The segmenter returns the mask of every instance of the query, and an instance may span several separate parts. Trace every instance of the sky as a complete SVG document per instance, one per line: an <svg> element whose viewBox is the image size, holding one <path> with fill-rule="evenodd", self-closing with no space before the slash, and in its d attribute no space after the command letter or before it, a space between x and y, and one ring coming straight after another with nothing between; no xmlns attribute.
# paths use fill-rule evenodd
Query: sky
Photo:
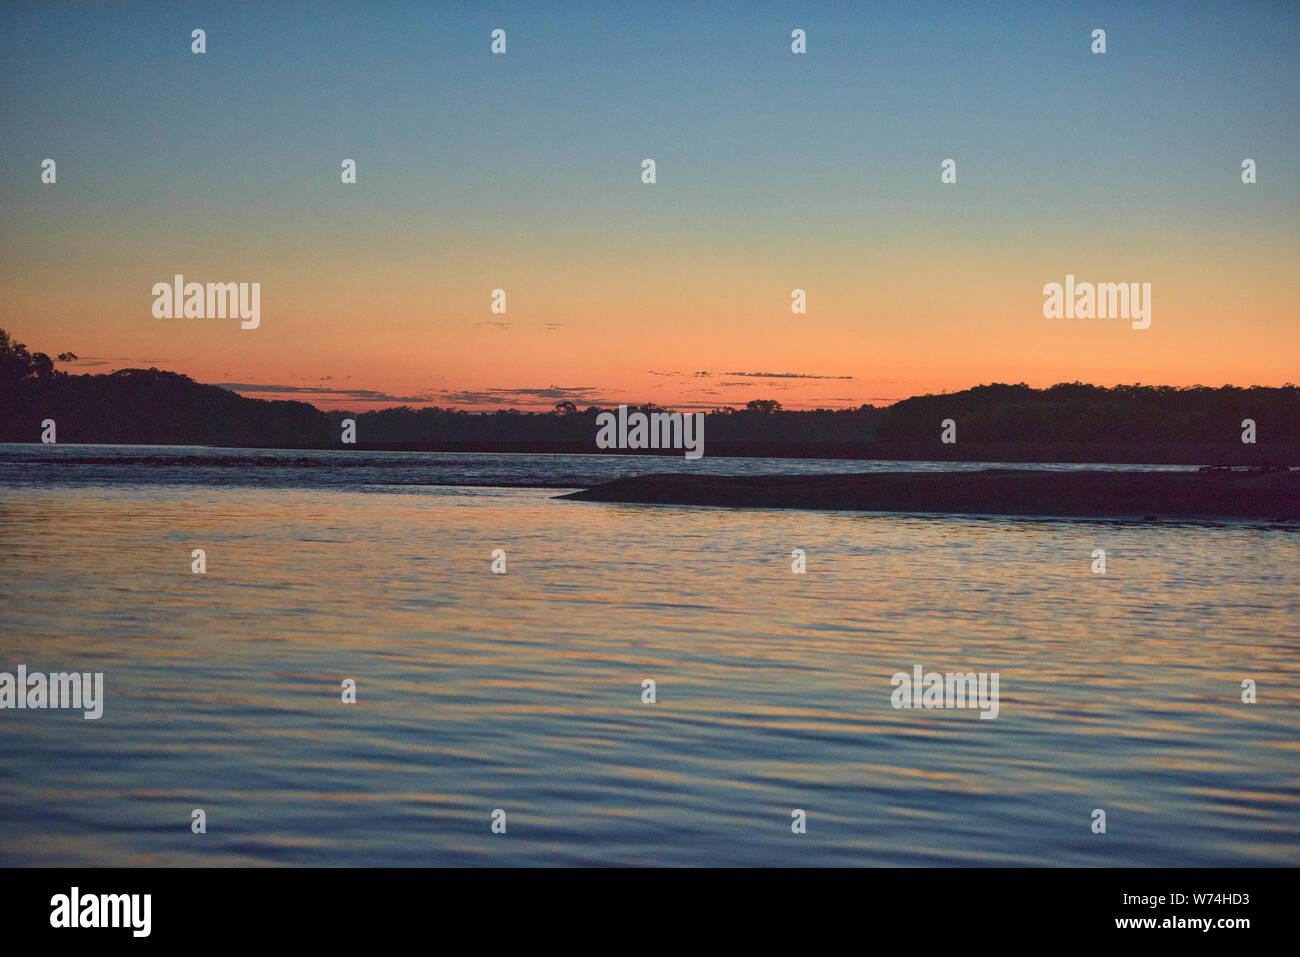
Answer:
<svg viewBox="0 0 1300 957"><path fill-rule="evenodd" d="M699 410L772 397L788 408L852 407L995 382L1279 385L1300 379L1300 3L287 3L0 4L0 325L35 351L77 353L67 372L158 366L252 395L362 411L396 404L545 410L566 398L582 407L630 402ZM1080 281L1151 283L1151 327L1135 331L1127 319L1045 318L1043 287L1070 274ZM260 321L154 317L152 287L180 273L190 282L260 282ZM807 314L791 312L792 289L806 290ZM491 53L491 31L506 30L506 53ZM791 53L793 29L806 30L806 54ZM1256 161L1257 183L1241 183L1243 159ZM341 183L342 160L356 160L356 183ZM944 159L956 161L956 183L939 181ZM493 289L506 291L506 314L491 312ZM43 159L56 160L56 183L41 182ZM206 31L206 53L191 52L193 29ZM656 161L656 183L642 183L643 159ZM1106 53L1091 52L1095 28L1106 30Z"/></svg>

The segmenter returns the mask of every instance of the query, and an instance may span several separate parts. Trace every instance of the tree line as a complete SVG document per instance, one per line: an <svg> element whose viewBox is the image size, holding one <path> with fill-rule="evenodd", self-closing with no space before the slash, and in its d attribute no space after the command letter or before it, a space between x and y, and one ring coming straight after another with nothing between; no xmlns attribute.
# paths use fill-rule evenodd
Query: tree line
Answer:
<svg viewBox="0 0 1300 957"><path fill-rule="evenodd" d="M725 407L706 413L706 454L891 459L1300 465L1300 387L1121 386L1107 388L1075 382L1038 390L1025 384L988 384L950 394L917 396L883 407L868 405L846 409L785 410L777 400L757 399L740 408ZM248 398L214 385L201 384L184 375L156 369L125 369L106 374L68 374L54 365L77 357L68 351L54 358L28 349L0 328L0 442L38 442L42 420L55 419L59 442L204 445L257 448L339 448L343 419L355 419L357 448L463 451L595 452L596 418L605 407L579 408L567 399L545 412L506 409L488 412L402 406L361 413L321 410L305 402ZM944 420L954 423L955 443L941 442ZM1246 419L1254 423L1255 443L1242 443ZM646 403L632 408L647 412L670 410Z"/></svg>

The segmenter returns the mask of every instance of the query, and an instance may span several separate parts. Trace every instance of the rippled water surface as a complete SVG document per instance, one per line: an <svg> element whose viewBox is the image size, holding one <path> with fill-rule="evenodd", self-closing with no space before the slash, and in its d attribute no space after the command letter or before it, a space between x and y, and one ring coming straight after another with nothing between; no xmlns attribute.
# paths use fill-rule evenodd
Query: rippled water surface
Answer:
<svg viewBox="0 0 1300 957"><path fill-rule="evenodd" d="M831 459L727 458L705 456L691 461L680 455L604 454L600 455L483 453L375 452L347 450L259 450L198 447L0 444L0 486L140 483L275 487L359 488L380 485L489 485L499 487L584 487L629 475L672 472L725 475L858 473L876 471L972 470L993 467L1001 463L899 462ZM1022 468L1125 470L1136 466L1112 465L1026 465L1012 466ZM1192 466L1140 466L1150 470L1188 470Z"/></svg>
<svg viewBox="0 0 1300 957"><path fill-rule="evenodd" d="M888 864L1293 865L1300 863L1300 542L1294 528L1223 524L1134 524L609 505L556 500L556 489L419 486L380 471L365 482L145 481L142 465L21 465L0 463L0 671L103 671L107 703L98 722L69 711L0 711L0 862L7 864ZM920 665L927 671L998 671L1001 713L992 721L971 710L894 710L890 675ZM504 456L457 464L471 480L494 480ZM207 575L191 574L191 549L207 550ZM506 549L508 574L491 574L492 549ZM356 679L357 704L340 702L341 679ZM793 808L807 810L807 834L790 833ZM1241 703L1242 679L1258 682L1258 704ZM190 833L192 809L207 811L208 833ZM1106 809L1107 834L1090 832L1092 809ZM1092 549L1107 550L1107 574L1092 574ZM793 548L806 550L807 574L791 574ZM507 833L491 834L490 813L506 810ZM657 682L657 703L641 703L644 678Z"/></svg>

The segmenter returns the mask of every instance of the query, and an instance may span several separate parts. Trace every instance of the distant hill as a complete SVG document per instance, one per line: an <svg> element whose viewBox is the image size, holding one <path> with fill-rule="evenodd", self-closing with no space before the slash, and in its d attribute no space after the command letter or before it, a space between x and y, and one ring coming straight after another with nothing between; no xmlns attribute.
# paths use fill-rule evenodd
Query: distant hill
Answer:
<svg viewBox="0 0 1300 957"><path fill-rule="evenodd" d="M951 394L914 397L883 408L866 405L856 409L784 411L772 400L757 400L744 409L724 409L707 414L704 454L923 460L1113 462L1188 464L1300 464L1300 387L1098 387L1074 382L1039 390L1023 385L985 385ZM339 448L343 418L356 419L357 448L459 451L596 452L597 407L580 410L565 402L546 413L507 410L485 413L449 409L400 407L364 413L324 412L305 402L253 399L167 371L133 369L98 375L72 375L57 371L48 355L30 352L0 329L0 442L39 442L43 419L55 419L59 442L209 445L256 448ZM1256 444L1242 444L1242 420L1255 421ZM941 422L954 420L957 443L941 442ZM644 411L667 411L655 406L639 406Z"/></svg>
<svg viewBox="0 0 1300 957"><path fill-rule="evenodd" d="M930 395L903 400L888 408L872 443L872 457L999 461L1133 462L1159 464L1300 464L1300 389L1291 384L1280 388L1129 386L1106 388L1078 383L1063 383L1044 389L1002 384L984 385L948 395ZM958 444L945 446L940 443L940 421L955 420ZM1250 418L1255 424L1255 444L1243 444L1243 422Z"/></svg>
<svg viewBox="0 0 1300 957"><path fill-rule="evenodd" d="M53 370L53 361L41 353L31 353L0 329L0 441L39 442L43 419L54 419L59 442L219 445L237 447L320 447L328 442L324 413L305 402L251 400L216 386L197 383L181 374L153 369L128 369L100 375L71 375Z"/></svg>

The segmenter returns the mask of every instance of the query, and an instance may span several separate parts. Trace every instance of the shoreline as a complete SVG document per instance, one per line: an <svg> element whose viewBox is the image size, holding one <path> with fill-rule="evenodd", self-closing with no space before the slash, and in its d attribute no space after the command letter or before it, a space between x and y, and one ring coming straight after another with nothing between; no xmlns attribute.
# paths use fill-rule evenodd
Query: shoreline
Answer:
<svg viewBox="0 0 1300 957"><path fill-rule="evenodd" d="M960 447L929 443L895 443L865 440L857 443L827 443L792 441L708 441L707 458L818 460L876 462L984 463L1014 465L1133 465L1198 467L1210 464L1241 466L1268 465L1300 467L1300 447L1286 441L1265 447L1230 443L1154 442L1068 443L1045 441L992 442L964 441ZM252 453L297 452L401 453L608 456L682 458L681 449L645 450L603 450L586 441L487 441L365 442L345 446L335 442L253 444L149 441L139 439L96 442L68 440L51 447L109 448L204 449L222 452L241 451ZM0 440L0 446L50 448L36 441Z"/></svg>
<svg viewBox="0 0 1300 957"><path fill-rule="evenodd" d="M1300 522L1300 470L1253 473L1225 471L1058 471L1015 469L987 469L972 471L855 473L839 475L715 476L669 473L622 478L559 498L610 503L983 515L1150 519L1216 518Z"/></svg>

